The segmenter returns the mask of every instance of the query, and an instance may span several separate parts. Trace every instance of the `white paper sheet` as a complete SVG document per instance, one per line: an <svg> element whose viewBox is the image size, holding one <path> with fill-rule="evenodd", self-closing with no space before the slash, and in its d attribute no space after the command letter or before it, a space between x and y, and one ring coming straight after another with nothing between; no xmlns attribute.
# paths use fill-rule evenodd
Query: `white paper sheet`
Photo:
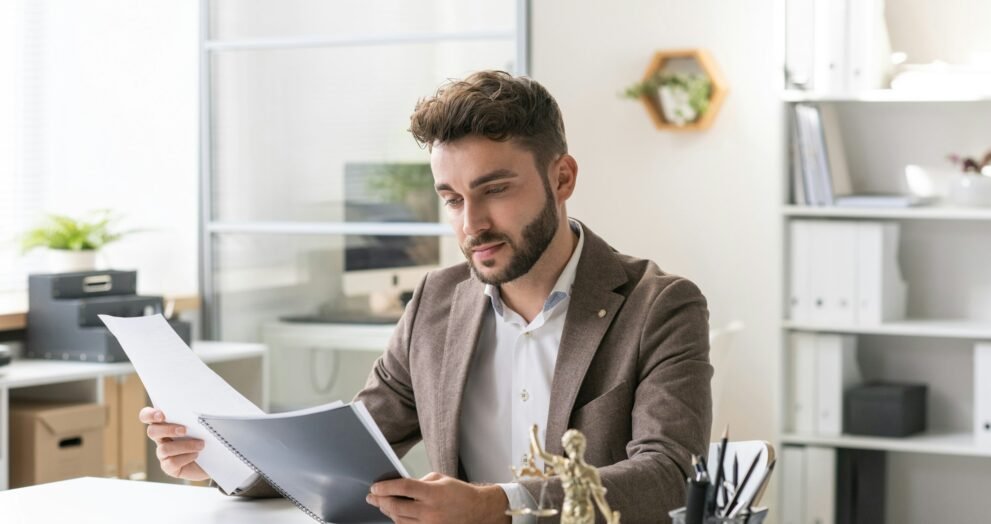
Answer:
<svg viewBox="0 0 991 524"><path fill-rule="evenodd" d="M100 319L117 338L141 379L154 406L164 412L168 422L187 426L187 436L204 440L205 446L196 461L224 491L230 492L243 485L255 472L238 458L196 420L200 413L235 415L257 415L265 413L234 389L195 355L161 315L126 318L99 315Z"/></svg>

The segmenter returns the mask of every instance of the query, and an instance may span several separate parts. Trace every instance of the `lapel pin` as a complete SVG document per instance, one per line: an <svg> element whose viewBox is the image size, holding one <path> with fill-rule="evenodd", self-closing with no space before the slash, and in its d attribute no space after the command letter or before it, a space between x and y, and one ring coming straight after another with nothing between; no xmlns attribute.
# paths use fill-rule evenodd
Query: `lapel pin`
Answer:
<svg viewBox="0 0 991 524"><path fill-rule="evenodd" d="M605 309L600 309L597 314L599 318L601 318L605 317L607 312L606 311Z"/></svg>

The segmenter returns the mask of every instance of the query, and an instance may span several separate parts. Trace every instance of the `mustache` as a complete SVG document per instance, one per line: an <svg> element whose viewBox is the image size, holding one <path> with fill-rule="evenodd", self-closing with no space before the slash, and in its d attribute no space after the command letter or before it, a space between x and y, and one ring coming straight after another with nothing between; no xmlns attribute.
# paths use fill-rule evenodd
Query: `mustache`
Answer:
<svg viewBox="0 0 991 524"><path fill-rule="evenodd" d="M507 235L500 233L487 231L476 237L471 237L467 238L464 244L464 250L469 251L477 247L486 244L498 242L504 242L507 244L512 245L512 243Z"/></svg>

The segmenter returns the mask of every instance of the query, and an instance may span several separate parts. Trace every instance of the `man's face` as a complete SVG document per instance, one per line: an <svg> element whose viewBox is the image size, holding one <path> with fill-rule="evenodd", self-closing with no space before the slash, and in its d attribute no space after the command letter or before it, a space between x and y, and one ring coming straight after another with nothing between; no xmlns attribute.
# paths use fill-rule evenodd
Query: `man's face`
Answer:
<svg viewBox="0 0 991 524"><path fill-rule="evenodd" d="M514 280L527 273L540 258L553 238L558 227L558 205L553 193L535 164L533 154L511 141L500 142L480 137L466 137L455 141L433 145L431 163L436 189L447 210L447 214L462 250L477 278L486 284L499 285Z"/></svg>

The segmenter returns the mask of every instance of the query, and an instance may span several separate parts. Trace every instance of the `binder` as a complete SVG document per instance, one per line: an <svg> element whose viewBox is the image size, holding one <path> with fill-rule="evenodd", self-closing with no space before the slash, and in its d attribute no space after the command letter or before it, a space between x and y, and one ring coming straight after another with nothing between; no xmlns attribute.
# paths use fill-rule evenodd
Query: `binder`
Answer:
<svg viewBox="0 0 991 524"><path fill-rule="evenodd" d="M847 47L846 43L847 37L846 25L847 21L847 2L843 0L815 0L814 7L815 12L813 73L814 77L813 83L815 91L828 94L842 93L847 90L846 79L847 65L846 61Z"/></svg>
<svg viewBox="0 0 991 524"><path fill-rule="evenodd" d="M789 390L789 396L790 402L789 411L791 429L797 433L815 434L817 413L816 402L816 365L817 361L816 342L816 337L815 333L796 332L791 334L789 347L791 368Z"/></svg>
<svg viewBox="0 0 991 524"><path fill-rule="evenodd" d="M888 321L903 318L905 314L907 289L899 268L897 257L899 241L899 227L897 223L889 223L864 221L857 224L857 278L856 323L862 325L876 325Z"/></svg>
<svg viewBox="0 0 991 524"><path fill-rule="evenodd" d="M805 524L806 471L806 455L804 446L785 445L782 449L781 481L783 485L783 499L780 506L781 510L780 519L780 524Z"/></svg>
<svg viewBox="0 0 991 524"><path fill-rule="evenodd" d="M789 225L790 235L789 239L790 259L789 318L795 322L804 323L812 322L814 316L813 309L812 280L813 276L811 271L812 261L812 244L813 240L809 221L801 220L792 220Z"/></svg>
<svg viewBox="0 0 991 524"><path fill-rule="evenodd" d="M836 512L837 522L848 524L873 524L885 522L887 451L880 450L838 449L837 454L837 492Z"/></svg>
<svg viewBox="0 0 991 524"><path fill-rule="evenodd" d="M785 72L788 87L806 90L814 88L814 76L813 67L815 50L814 41L810 36L814 34L815 22L815 0L788 0L785 6L786 30Z"/></svg>
<svg viewBox="0 0 991 524"><path fill-rule="evenodd" d="M836 450L832 448L809 446L805 448L805 469L806 475L804 505L804 522L811 524L831 524L835 522L836 469Z"/></svg>
<svg viewBox="0 0 991 524"><path fill-rule="evenodd" d="M975 390L974 405L975 420L974 422L975 440L978 445L991 447L991 343L977 343L974 349L974 386Z"/></svg>
<svg viewBox="0 0 991 524"><path fill-rule="evenodd" d="M857 263L856 252L856 224L848 221L813 221L810 229L812 233L812 250L811 261L813 308L813 322L820 325L847 326L856 324L856 315L855 308Z"/></svg>
<svg viewBox="0 0 991 524"><path fill-rule="evenodd" d="M335 403L288 413L252 416L225 416L201 415L198 420L232 452L286 498L319 523L389 522L380 511L365 501L371 485L378 481L409 476L362 403L358 401L347 405Z"/></svg>
<svg viewBox="0 0 991 524"><path fill-rule="evenodd" d="M848 30L848 87L850 91L856 92L883 88L890 65L891 48L884 16L885 0L848 0L849 19Z"/></svg>
<svg viewBox="0 0 991 524"><path fill-rule="evenodd" d="M838 435L842 433L843 419L844 394L847 389L861 382L861 376L856 359L856 337L852 335L824 334L815 334L816 370L815 403L816 408L815 431L821 435Z"/></svg>

